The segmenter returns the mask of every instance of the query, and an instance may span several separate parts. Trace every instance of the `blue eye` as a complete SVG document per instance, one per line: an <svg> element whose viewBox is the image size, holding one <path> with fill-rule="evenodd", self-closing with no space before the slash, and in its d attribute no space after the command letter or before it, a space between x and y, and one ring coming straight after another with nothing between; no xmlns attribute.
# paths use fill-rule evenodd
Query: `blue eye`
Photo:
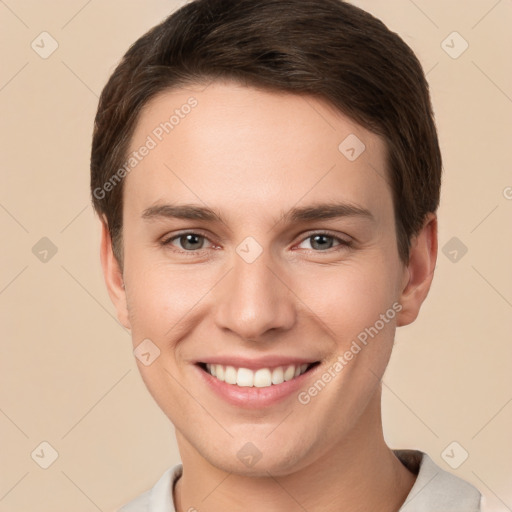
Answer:
<svg viewBox="0 0 512 512"><path fill-rule="evenodd" d="M333 236L326 233L318 233L308 236L302 243L306 241L311 241L310 244L313 249L317 252L325 251L337 246L344 246L346 247L351 245L351 242L345 240L338 237ZM338 242L335 246L334 242Z"/></svg>
<svg viewBox="0 0 512 512"><path fill-rule="evenodd" d="M193 232L186 232L174 236L164 240L161 242L162 246L172 246L177 252L188 253L198 252L206 248L205 243L209 239L201 234ZM311 248L314 252L324 252L337 247L340 249L351 247L352 242L324 232L318 232L310 235L302 240L301 245L309 240Z"/></svg>
<svg viewBox="0 0 512 512"><path fill-rule="evenodd" d="M173 242L178 241L182 249L186 252L191 252L203 249L204 242L207 238L205 236L195 233L189 232L191 233L184 233L173 237L162 242L163 245L174 245Z"/></svg>

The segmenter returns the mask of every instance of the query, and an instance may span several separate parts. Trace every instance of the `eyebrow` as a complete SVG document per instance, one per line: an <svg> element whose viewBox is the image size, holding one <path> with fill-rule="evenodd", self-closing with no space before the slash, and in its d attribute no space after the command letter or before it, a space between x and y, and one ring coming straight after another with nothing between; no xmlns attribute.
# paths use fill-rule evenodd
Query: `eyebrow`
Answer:
<svg viewBox="0 0 512 512"><path fill-rule="evenodd" d="M288 211L282 214L278 222L284 222L293 223L317 221L333 219L345 217L357 217L366 218L370 220L375 220L373 214L367 209L351 203L330 202L326 203L315 204L303 207L295 207ZM189 220L200 220L204 221L226 223L222 216L209 207L185 204L180 205L166 204L157 204L144 210L142 214L142 218L148 220L156 220L170 218Z"/></svg>

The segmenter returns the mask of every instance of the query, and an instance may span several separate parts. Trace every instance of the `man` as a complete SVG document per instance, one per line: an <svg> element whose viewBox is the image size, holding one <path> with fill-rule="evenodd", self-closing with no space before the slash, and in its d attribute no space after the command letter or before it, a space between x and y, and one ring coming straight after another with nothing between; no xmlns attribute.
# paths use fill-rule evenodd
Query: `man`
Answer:
<svg viewBox="0 0 512 512"><path fill-rule="evenodd" d="M150 393L174 425L182 464L168 470L153 488L123 507L121 511L347 511L480 511L480 494L473 486L437 467L427 454L414 450L390 450L383 439L381 415L381 380L390 356L396 327L413 323L430 288L437 255L437 211L440 189L441 159L427 84L418 60L404 42L370 14L340 0L195 0L141 37L128 51L104 88L97 111L91 157L91 187L94 206L102 221L101 259L107 287L120 321L131 331L139 369Z"/></svg>

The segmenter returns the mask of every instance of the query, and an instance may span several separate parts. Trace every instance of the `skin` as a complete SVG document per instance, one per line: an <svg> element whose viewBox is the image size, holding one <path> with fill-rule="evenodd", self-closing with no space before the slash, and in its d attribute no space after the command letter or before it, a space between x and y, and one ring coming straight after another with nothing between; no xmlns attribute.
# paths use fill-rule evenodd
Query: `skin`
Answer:
<svg viewBox="0 0 512 512"><path fill-rule="evenodd" d="M416 478L400 463L383 439L381 415L381 380L391 354L396 327L413 322L430 288L437 255L437 218L429 213L422 230L412 239L409 264L405 265L398 256L391 190L386 181L384 141L319 100L304 96L264 91L227 82L207 86L167 91L150 100L140 117L131 142L131 150L137 149L161 122L193 96L199 103L125 178L123 217L123 270L115 260L104 219L102 231L101 259L107 286L121 323L131 330L134 348L147 337L160 349L160 356L148 367L136 361L149 392L174 425L184 471L174 490L177 511L266 510L270 511L399 510ZM253 358L271 353L321 362L301 389L306 391L365 329L376 322L396 302L403 308L306 406L298 402L296 393L266 408L251 409L228 404L197 377L196 362L217 355ZM369 210L373 218L350 216L324 220L290 222L279 219L292 208L334 201L348 203ZM206 205L222 216L224 222L167 218L142 218L143 211L162 203ZM352 163L337 148L350 133L365 143L366 150ZM260 257L248 264L235 250L250 235L263 248ZM243 464L236 454L248 441L255 445L263 457L250 468ZM178 237L165 247L159 242L189 231L207 237L192 240L192 247ZM353 242L349 248L334 238L325 238L322 246L311 236L319 233Z"/></svg>

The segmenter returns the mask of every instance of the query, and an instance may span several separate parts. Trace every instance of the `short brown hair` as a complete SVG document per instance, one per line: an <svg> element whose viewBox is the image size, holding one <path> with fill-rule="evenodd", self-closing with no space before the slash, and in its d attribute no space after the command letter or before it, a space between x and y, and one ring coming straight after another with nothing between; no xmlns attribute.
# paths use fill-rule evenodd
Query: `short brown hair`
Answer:
<svg viewBox="0 0 512 512"><path fill-rule="evenodd" d="M420 63L413 52L397 34L391 31L379 20L361 9L340 0L195 0L182 7L146 33L129 48L102 91L95 120L91 157L91 192L95 211L106 218L116 258L122 266L122 227L123 181L105 193L104 187L123 164L139 114L148 101L164 90L221 79L270 90L309 95L322 99L370 131L383 137L387 148L387 177L392 189L399 256L404 263L408 263L411 238L419 232L428 213L436 211L439 204L442 162L427 82Z"/></svg>

